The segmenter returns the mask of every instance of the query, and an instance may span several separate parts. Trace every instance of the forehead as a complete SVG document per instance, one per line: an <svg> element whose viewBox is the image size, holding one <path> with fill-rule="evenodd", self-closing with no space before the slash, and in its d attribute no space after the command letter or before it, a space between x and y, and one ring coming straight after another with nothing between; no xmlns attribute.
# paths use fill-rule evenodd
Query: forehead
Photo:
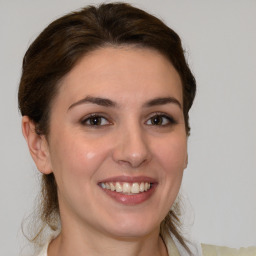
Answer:
<svg viewBox="0 0 256 256"><path fill-rule="evenodd" d="M122 100L126 101L133 97L143 100L147 98L167 96L166 95L176 97L182 104L182 85L180 77L178 73L168 59L158 52L154 50L145 48L129 47L105 47L91 52L80 60L77 64L66 76L62 81L59 93L56 100L60 99L68 104L78 100L82 97L91 96L98 96L106 98L110 98L116 100Z"/></svg>

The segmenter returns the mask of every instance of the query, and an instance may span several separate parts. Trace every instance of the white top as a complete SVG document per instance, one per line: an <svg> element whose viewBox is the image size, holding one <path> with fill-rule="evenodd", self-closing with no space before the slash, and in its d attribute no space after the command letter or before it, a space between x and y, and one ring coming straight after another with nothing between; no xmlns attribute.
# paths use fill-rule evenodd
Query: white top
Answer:
<svg viewBox="0 0 256 256"><path fill-rule="evenodd" d="M176 245L173 240L172 240L170 236L166 237L164 237L164 240L167 248L168 254L168 255L173 256L180 256L180 255L184 256L188 256L187 252L180 246L178 244ZM47 254L48 246L51 241L51 239L49 242L45 244L41 251L37 256L47 256ZM199 250L198 247L193 245L191 249L195 254L197 256L202 256L201 247Z"/></svg>
<svg viewBox="0 0 256 256"><path fill-rule="evenodd" d="M194 254L194 255L199 256L256 256L256 247L241 248L239 249L230 248L221 246L209 245L202 244L201 246L191 246L194 248L190 248ZM173 256L186 256L188 255L181 246L175 244L173 240L169 237L165 240L165 241L168 252L168 255ZM47 256L48 244L49 246L50 241L43 247L42 251L36 256Z"/></svg>
<svg viewBox="0 0 256 256"><path fill-rule="evenodd" d="M41 251L38 255L39 256L47 256L47 252L49 243L45 244L45 245Z"/></svg>

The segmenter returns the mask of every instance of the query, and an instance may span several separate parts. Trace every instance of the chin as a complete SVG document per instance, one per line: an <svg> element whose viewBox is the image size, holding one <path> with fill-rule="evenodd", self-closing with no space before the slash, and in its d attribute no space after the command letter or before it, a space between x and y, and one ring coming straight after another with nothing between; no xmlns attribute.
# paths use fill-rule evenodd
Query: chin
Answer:
<svg viewBox="0 0 256 256"><path fill-rule="evenodd" d="M127 216L123 218L119 217L115 218L114 223L112 226L107 228L107 230L111 232L113 236L121 238L136 238L148 236L151 233L155 232L159 232L161 220L157 222L155 217L151 215L151 218L147 218L147 216L141 215L139 216Z"/></svg>

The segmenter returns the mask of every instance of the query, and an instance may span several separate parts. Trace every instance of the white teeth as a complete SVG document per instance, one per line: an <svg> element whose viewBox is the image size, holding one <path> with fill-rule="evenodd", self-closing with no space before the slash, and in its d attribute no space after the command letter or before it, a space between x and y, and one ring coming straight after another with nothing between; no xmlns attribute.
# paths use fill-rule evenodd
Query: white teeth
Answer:
<svg viewBox="0 0 256 256"><path fill-rule="evenodd" d="M123 192L123 188L118 181L116 184L116 192Z"/></svg>
<svg viewBox="0 0 256 256"><path fill-rule="evenodd" d="M111 191L114 191L115 189L115 187L113 183L110 183L110 187Z"/></svg>
<svg viewBox="0 0 256 256"><path fill-rule="evenodd" d="M140 191L140 187L138 183L133 183L131 189L131 193L139 193Z"/></svg>
<svg viewBox="0 0 256 256"><path fill-rule="evenodd" d="M137 182L133 183L129 183L125 182L124 183L120 182L115 182L117 183L112 182L108 183L108 182L106 183L100 183L100 186L104 189L105 189L118 192L118 193L131 194L136 194L144 192L150 189L151 185L147 182L143 182L139 183Z"/></svg>
<svg viewBox="0 0 256 256"><path fill-rule="evenodd" d="M139 187L140 192L143 192L144 191L144 187L145 187L143 182L142 182Z"/></svg>
<svg viewBox="0 0 256 256"><path fill-rule="evenodd" d="M123 183L123 193L130 193L131 191L131 187L129 183Z"/></svg>

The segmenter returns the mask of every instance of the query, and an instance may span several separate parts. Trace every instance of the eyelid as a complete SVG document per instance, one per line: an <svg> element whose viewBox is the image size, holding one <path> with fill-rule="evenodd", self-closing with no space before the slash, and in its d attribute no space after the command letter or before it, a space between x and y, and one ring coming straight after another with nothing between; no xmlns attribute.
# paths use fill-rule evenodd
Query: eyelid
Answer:
<svg viewBox="0 0 256 256"><path fill-rule="evenodd" d="M85 126L96 128L98 128L106 126L113 124L112 123L108 117L106 117L106 115L102 113L91 113L87 115L80 119L80 123ZM108 123L109 124L98 125L86 124L87 121L91 118L96 118L95 117L97 118L101 118L106 120Z"/></svg>
<svg viewBox="0 0 256 256"><path fill-rule="evenodd" d="M80 119L80 122L82 125L94 128L100 128L106 126L112 125L113 123L110 118L106 116L107 115L103 113L99 113L95 112L97 113L91 113L85 116ZM149 115L144 123L147 125L152 126L164 127L169 126L176 124L177 124L177 120L171 115L163 112L154 112ZM151 121L149 120L155 117L159 117L167 119L169 121L165 124L158 124L160 125L154 124L147 124L148 121ZM107 122L107 124L98 124L100 125L95 124L95 125L85 123L87 122L91 119L89 118L96 118L94 117L105 119Z"/></svg>
<svg viewBox="0 0 256 256"><path fill-rule="evenodd" d="M155 125L151 124L150 126L161 126L163 127L172 125L177 124L177 120L171 115L163 112L155 112L151 114L150 115L147 119L145 123L147 123L151 118L155 117L159 117L166 118L168 120L168 124L159 125Z"/></svg>

